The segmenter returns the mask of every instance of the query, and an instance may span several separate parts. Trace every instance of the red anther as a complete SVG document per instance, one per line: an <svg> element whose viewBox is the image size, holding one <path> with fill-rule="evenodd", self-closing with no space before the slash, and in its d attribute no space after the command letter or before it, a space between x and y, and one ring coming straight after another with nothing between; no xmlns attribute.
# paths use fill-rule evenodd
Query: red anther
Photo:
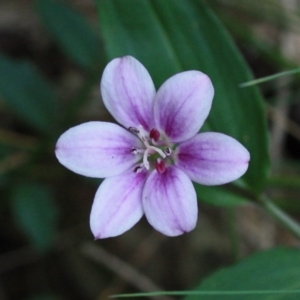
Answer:
<svg viewBox="0 0 300 300"><path fill-rule="evenodd" d="M160 133L157 129L153 128L152 130L151 128L150 135L149 133L150 138L154 140L154 141L158 141L160 137Z"/></svg>
<svg viewBox="0 0 300 300"><path fill-rule="evenodd" d="M162 160L161 161L157 161L155 164L155 169L156 167L157 172L161 174L165 172L166 168L165 162Z"/></svg>

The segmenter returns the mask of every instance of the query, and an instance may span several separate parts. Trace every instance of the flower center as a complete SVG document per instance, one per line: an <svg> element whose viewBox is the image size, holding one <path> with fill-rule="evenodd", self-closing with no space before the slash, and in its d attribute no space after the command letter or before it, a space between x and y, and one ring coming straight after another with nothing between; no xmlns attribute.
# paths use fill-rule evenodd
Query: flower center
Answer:
<svg viewBox="0 0 300 300"><path fill-rule="evenodd" d="M144 154L141 163L133 170L136 172L140 172L144 167L148 170L154 166L159 173L164 173L166 169L169 162L169 159L172 153L172 149L171 147L160 133L156 128L151 129L149 133L140 125L138 128L134 127L129 127L128 130L135 135L143 142L144 148L141 149L134 147L131 148L131 153L136 154Z"/></svg>

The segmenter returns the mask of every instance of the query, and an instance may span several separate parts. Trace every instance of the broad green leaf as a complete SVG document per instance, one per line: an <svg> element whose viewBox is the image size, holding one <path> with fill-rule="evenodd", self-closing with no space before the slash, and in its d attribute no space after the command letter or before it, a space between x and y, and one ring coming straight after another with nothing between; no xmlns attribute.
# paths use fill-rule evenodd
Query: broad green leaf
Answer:
<svg viewBox="0 0 300 300"><path fill-rule="evenodd" d="M241 205L246 204L249 202L246 198L236 194L229 190L221 186L216 186L210 187L206 186L202 186L198 184L194 183L194 186L198 196L198 199L202 202L203 202L214 205L221 206L237 206Z"/></svg>
<svg viewBox="0 0 300 300"><path fill-rule="evenodd" d="M133 55L143 63L149 70L157 87L170 76L180 71L194 69L200 70L208 74L212 79L216 93L211 113L204 129L222 132L234 137L246 146L251 154L251 162L248 172L243 178L247 185L254 193L258 194L264 189L269 163L267 146L267 129L262 99L256 87L244 89L239 88L239 84L253 79L245 62L221 23L203 1L197 0L176 1L172 0L161 1L157 0L98 0L101 28L107 53L109 59L125 55Z"/></svg>
<svg viewBox="0 0 300 300"><path fill-rule="evenodd" d="M253 299L258 300L286 300L295 300L299 299L300 281L300 252L298 249L279 248L255 254L234 266L226 268L217 272L205 280L196 290L204 294L192 296L188 296L186 300L200 299L203 300L209 299L220 300L244 299L243 300ZM219 292L220 295L210 296L209 292ZM232 291L232 295L222 295L222 291L228 292ZM288 293L293 290L299 290L296 294ZM237 294L244 291L242 296ZM281 292L286 290L287 293ZM259 292L267 292L264 294ZM269 292L274 290L274 293ZM208 292L207 295L203 292ZM247 296L247 290L249 293ZM252 293L257 292L257 294Z"/></svg>
<svg viewBox="0 0 300 300"><path fill-rule="evenodd" d="M100 45L99 38L92 27L82 15L70 6L61 2L50 0L41 0L37 2L37 10L44 24L49 31L60 45L67 55L69 55L74 61L87 68L93 67L100 57Z"/></svg>
<svg viewBox="0 0 300 300"><path fill-rule="evenodd" d="M132 55L141 61L147 68L150 72L157 87L169 77L182 69L181 65L167 35L159 21L156 13L153 9L151 3L147 0L131 0L127 1L117 0L97 0L99 9L101 30L107 53L109 59L126 55Z"/></svg>
<svg viewBox="0 0 300 300"><path fill-rule="evenodd" d="M51 247L55 239L58 219L58 214L57 207L55 203L50 189L42 185L30 183L28 184L21 184L14 187L14 191L12 193L12 205L15 221L32 242L37 249L42 250L46 250Z"/></svg>
<svg viewBox="0 0 300 300"><path fill-rule="evenodd" d="M29 62L22 61L22 62L12 60L0 54L0 97L11 109L37 130L48 133L52 131L55 125L57 116L55 115L57 110L57 97L53 89L46 79L41 76Z"/></svg>

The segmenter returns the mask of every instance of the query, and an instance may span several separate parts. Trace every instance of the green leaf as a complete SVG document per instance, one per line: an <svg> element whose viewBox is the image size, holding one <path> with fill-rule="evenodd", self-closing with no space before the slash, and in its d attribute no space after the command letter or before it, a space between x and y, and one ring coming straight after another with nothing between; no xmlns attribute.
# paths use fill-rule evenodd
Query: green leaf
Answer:
<svg viewBox="0 0 300 300"><path fill-rule="evenodd" d="M99 38L92 27L82 15L66 4L57 1L47 0L41 0L37 2L37 10L43 22L47 29L60 45L67 55L69 55L72 59L83 67L90 68L99 60L100 45Z"/></svg>
<svg viewBox="0 0 300 300"><path fill-rule="evenodd" d="M36 248L40 250L46 250L50 248L55 240L58 218L58 211L52 194L50 189L42 185L30 183L28 184L22 184L15 186L12 195L12 207L15 219L15 221L29 238Z"/></svg>
<svg viewBox="0 0 300 300"><path fill-rule="evenodd" d="M237 206L241 205L246 204L249 202L246 198L236 194L229 190L223 187L219 186L213 186L215 187L207 186L202 186L198 184L194 183L194 186L199 199L202 202L218 206L224 206L228 207Z"/></svg>
<svg viewBox="0 0 300 300"><path fill-rule="evenodd" d="M266 119L262 99L256 87L245 89L239 88L239 84L253 79L245 62L221 23L203 1L195 0L178 1L170 0L143 0L98 0L101 28L107 53L109 59L126 55L132 55L141 61L148 69L157 87L170 76L183 70L198 69L209 75L213 82L216 93L211 113L204 129L222 132L234 137L246 146L251 154L251 161L249 169L243 179L247 185L255 194L259 194L265 185L269 163Z"/></svg>
<svg viewBox="0 0 300 300"><path fill-rule="evenodd" d="M12 60L0 54L0 94L4 102L25 121L36 129L44 133L50 133L55 125L57 106L58 103L56 94L47 80L43 78L29 62L22 61L22 62Z"/></svg>
<svg viewBox="0 0 300 300"><path fill-rule="evenodd" d="M146 0L141 1L137 0L121 1L99 0L97 1L99 9L101 29L108 57L110 59L130 54L140 60L147 68L150 72L157 87L170 76L181 70L181 65L177 58L173 48L169 41L167 36L158 20L155 12L151 6L150 2Z"/></svg>
<svg viewBox="0 0 300 300"><path fill-rule="evenodd" d="M236 265L217 272L205 280L196 290L203 293L200 300L211 299L229 300L236 299L241 299L245 300L249 299L262 300L266 299L271 300L280 299L295 300L299 299L300 281L300 270L299 266L300 262L300 253L298 249L279 248L255 254ZM188 296L185 300L199 299L200 295L196 296ZM208 295L210 291L219 292L220 296L214 296ZM298 290L298 293L292 294L291 290ZM224 295L230 291L234 292L230 295ZM244 291L244 294L238 296L238 293ZM268 293L268 291L274 291L274 293ZM206 296L204 291L208 292ZM286 290L287 293L281 292ZM222 291L226 292L222 295ZM256 292L258 294L252 294ZM249 292L247 296L247 291Z"/></svg>

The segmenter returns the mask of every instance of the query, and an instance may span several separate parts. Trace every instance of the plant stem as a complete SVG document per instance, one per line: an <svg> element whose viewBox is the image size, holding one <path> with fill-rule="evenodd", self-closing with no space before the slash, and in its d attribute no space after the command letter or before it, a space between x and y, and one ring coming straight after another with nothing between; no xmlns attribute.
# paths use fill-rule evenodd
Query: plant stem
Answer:
<svg viewBox="0 0 300 300"><path fill-rule="evenodd" d="M233 261L236 262L239 260L240 256L239 238L236 221L236 212L234 207L228 207L226 211L227 213L229 229L229 231L231 246Z"/></svg>
<svg viewBox="0 0 300 300"><path fill-rule="evenodd" d="M263 205L268 212L279 222L292 233L298 238L300 239L300 224L293 219L286 213L282 210L272 201L267 197L267 196L263 195L257 199L263 204Z"/></svg>

